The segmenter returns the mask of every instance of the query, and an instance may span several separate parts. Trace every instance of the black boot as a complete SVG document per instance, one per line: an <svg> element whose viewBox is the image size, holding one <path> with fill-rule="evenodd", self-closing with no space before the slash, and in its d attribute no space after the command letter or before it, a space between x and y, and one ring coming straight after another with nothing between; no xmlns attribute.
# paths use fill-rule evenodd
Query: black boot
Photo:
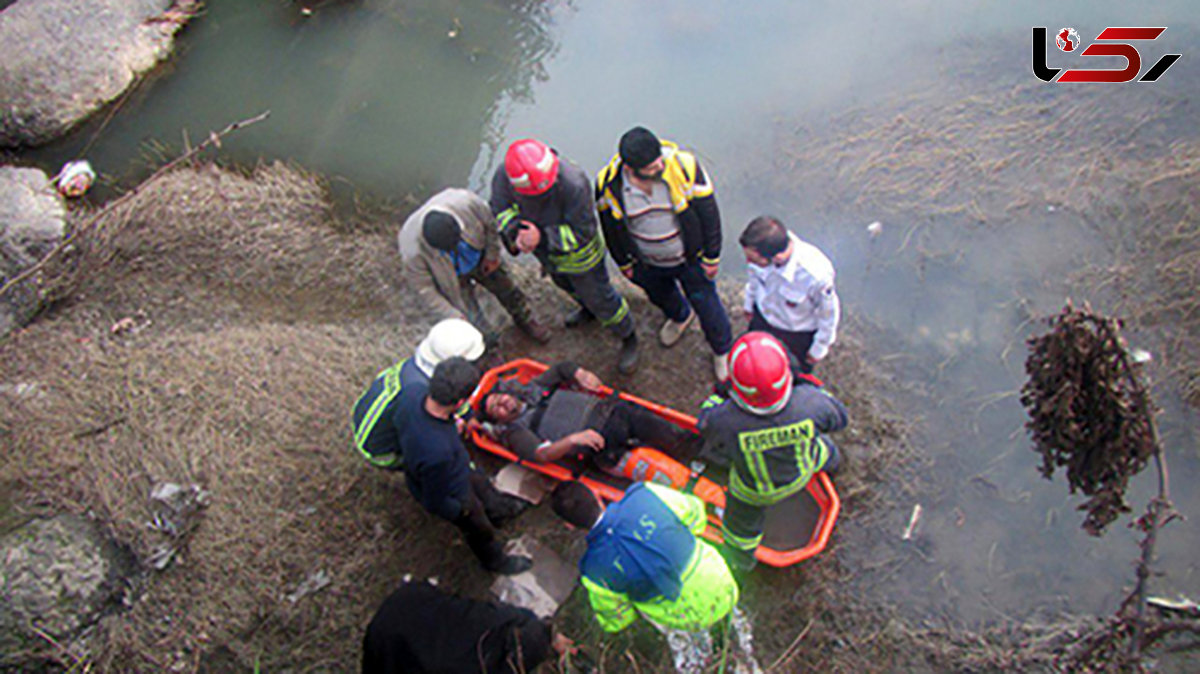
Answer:
<svg viewBox="0 0 1200 674"><path fill-rule="evenodd" d="M506 555L495 562L486 567L488 571L502 575L513 575L521 573L531 568L533 564L531 558L525 556L513 555Z"/></svg>
<svg viewBox="0 0 1200 674"><path fill-rule="evenodd" d="M639 351L636 333L634 333L624 339L619 352L618 371L622 374L627 375L636 371L639 361Z"/></svg>
<svg viewBox="0 0 1200 674"><path fill-rule="evenodd" d="M567 315L564 320L564 324L566 328L577 328L595 320L594 315L585 308L581 306Z"/></svg>

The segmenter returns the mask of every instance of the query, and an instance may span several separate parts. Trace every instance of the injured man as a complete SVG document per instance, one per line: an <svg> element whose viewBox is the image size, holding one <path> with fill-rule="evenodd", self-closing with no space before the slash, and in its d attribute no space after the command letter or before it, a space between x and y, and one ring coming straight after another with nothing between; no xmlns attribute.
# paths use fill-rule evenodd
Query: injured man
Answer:
<svg viewBox="0 0 1200 674"><path fill-rule="evenodd" d="M601 392L602 382L595 374L568 361L556 364L527 384L511 381L502 382L484 396L481 406L481 419L486 432L525 461L552 462L561 459L592 459L597 467L608 473L620 475L622 459L631 448L645 446L660 450L685 464L695 456L700 446L698 436L658 416L641 406L622 400L615 395L604 396Z"/></svg>

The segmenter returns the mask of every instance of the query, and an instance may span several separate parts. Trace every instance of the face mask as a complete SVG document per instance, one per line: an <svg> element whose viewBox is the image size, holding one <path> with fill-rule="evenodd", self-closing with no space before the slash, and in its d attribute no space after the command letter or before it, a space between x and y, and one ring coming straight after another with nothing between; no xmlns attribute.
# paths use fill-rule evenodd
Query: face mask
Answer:
<svg viewBox="0 0 1200 674"><path fill-rule="evenodd" d="M452 254L456 272L460 276L468 274L474 270L479 264L482 257L482 251L474 249L464 241L460 240Z"/></svg>

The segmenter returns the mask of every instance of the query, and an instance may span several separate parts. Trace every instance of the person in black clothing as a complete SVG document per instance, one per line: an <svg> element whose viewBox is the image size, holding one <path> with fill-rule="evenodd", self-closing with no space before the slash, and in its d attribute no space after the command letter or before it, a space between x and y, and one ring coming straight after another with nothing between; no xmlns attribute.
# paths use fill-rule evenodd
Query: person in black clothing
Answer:
<svg viewBox="0 0 1200 674"><path fill-rule="evenodd" d="M548 462L571 456L582 458L591 456L598 467L607 472L619 474L621 461L631 447L643 445L659 449L682 461L691 460L699 447L698 436L658 416L641 406L622 400L615 395L605 397L598 394L603 384L596 375L570 361L562 361L526 384L504 382L484 397L481 407L485 430L524 460Z"/></svg>
<svg viewBox="0 0 1200 674"><path fill-rule="evenodd" d="M429 512L455 525L463 534L469 547L489 571L505 574L519 573L531 567L531 560L526 557L505 554L481 502L482 476L472 477L471 462L455 423L454 414L467 400L478 384L481 374L476 366L459 356L440 362L427 388L419 385L403 387L398 400L397 430L405 467L406 482L412 495Z"/></svg>
<svg viewBox="0 0 1200 674"><path fill-rule="evenodd" d="M407 581L383 602L368 626L363 641L362 674L443 674L456 673L517 674L532 671L554 653L562 654L574 649L571 640L560 634L554 634L549 626L529 610L505 604L480 601L451 595L424 581Z"/></svg>

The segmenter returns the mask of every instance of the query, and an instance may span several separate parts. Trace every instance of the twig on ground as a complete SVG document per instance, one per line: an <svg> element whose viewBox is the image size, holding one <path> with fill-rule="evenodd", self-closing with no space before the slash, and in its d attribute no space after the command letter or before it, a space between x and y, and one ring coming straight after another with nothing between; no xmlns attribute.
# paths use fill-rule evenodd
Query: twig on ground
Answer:
<svg viewBox="0 0 1200 674"><path fill-rule="evenodd" d="M232 123L220 132L211 133L208 139L156 170L149 178L111 202L90 217L42 257L39 261L7 281L0 288L0 296L7 294L13 287L31 277L41 270L64 250L82 234L88 231L104 216L119 206L127 202L144 189L147 185L151 184L177 166L189 160L213 144L220 148L220 139L232 132L266 119L270 114L269 110L254 117Z"/></svg>

